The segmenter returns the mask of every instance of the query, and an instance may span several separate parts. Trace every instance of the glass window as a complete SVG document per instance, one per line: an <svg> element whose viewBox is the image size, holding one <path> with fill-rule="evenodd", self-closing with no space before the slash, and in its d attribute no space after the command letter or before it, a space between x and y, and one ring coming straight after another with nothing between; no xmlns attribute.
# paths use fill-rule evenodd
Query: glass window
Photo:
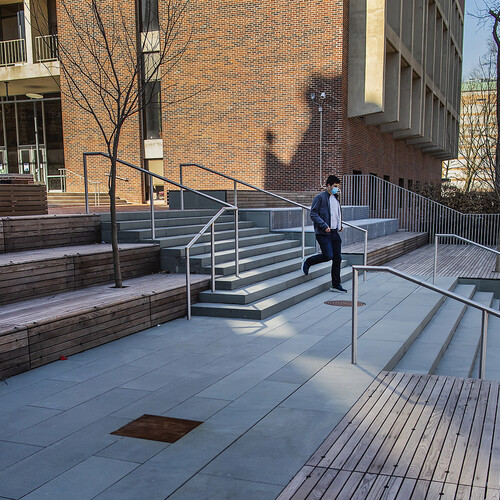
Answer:
<svg viewBox="0 0 500 500"><path fill-rule="evenodd" d="M161 112L161 81L152 81L144 84L144 98L145 106L143 112L143 119L144 139L157 139L161 138L162 127Z"/></svg>
<svg viewBox="0 0 500 500"><path fill-rule="evenodd" d="M140 27L142 32L158 31L159 27L158 2L159 0L140 0Z"/></svg>

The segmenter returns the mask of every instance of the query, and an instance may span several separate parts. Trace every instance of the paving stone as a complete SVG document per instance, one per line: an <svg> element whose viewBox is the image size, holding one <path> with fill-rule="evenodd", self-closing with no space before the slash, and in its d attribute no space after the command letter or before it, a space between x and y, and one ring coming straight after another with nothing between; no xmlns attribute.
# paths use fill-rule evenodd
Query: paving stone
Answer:
<svg viewBox="0 0 500 500"><path fill-rule="evenodd" d="M0 441L0 472L8 467L9 467L43 449L42 447L9 442L5 441Z"/></svg>
<svg viewBox="0 0 500 500"><path fill-rule="evenodd" d="M127 437L123 437L103 450L96 454L96 456L138 463L143 463L145 462L170 445L169 443L160 442L151 440Z"/></svg>
<svg viewBox="0 0 500 500"><path fill-rule="evenodd" d="M61 413L59 410L56 410L31 406L25 406L9 413L1 414L0 417L0 439L4 439L18 432L28 428Z"/></svg>

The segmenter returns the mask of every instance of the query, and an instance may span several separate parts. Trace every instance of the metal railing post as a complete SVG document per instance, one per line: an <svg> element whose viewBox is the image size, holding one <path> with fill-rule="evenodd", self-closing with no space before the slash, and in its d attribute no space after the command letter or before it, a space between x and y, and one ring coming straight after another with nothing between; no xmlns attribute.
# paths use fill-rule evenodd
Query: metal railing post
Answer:
<svg viewBox="0 0 500 500"><path fill-rule="evenodd" d="M151 231L151 237L153 241L155 238L155 216L154 209L153 188L153 178L150 174L149 179L149 187L150 205L150 209Z"/></svg>
<svg viewBox="0 0 500 500"><path fill-rule="evenodd" d="M485 374L486 355L487 337L488 315L487 311L483 310L482 313L481 339L480 361L479 368L479 378L484 380Z"/></svg>
<svg viewBox="0 0 500 500"><path fill-rule="evenodd" d="M353 268L352 298L352 337L351 360L351 364L357 364L357 348L358 326L358 270Z"/></svg>
<svg viewBox="0 0 500 500"><path fill-rule="evenodd" d="M184 191L182 187L180 187L180 209L183 210L184 210ZM183 168L181 163L180 168L180 182L179 182L182 186L183 182Z"/></svg>
<svg viewBox="0 0 500 500"><path fill-rule="evenodd" d="M234 206L237 206L237 183L238 182L234 181L234 203L233 201Z"/></svg>
<svg viewBox="0 0 500 500"><path fill-rule="evenodd" d="M302 234L301 238L302 244L302 261L305 257L305 227L306 209L304 208L302 208Z"/></svg>
<svg viewBox="0 0 500 500"><path fill-rule="evenodd" d="M235 276L239 278L239 209L236 207L234 211L235 223Z"/></svg>
<svg viewBox="0 0 500 500"><path fill-rule="evenodd" d="M214 225L215 227L215 223L214 221L211 225L211 291L215 293L215 230Z"/></svg>
<svg viewBox="0 0 500 500"><path fill-rule="evenodd" d="M435 238L434 251L434 255L433 274L433 284L436 284L437 266L438 247L439 235L435 234L434 238Z"/></svg>
<svg viewBox="0 0 500 500"><path fill-rule="evenodd" d="M368 265L367 261L367 257L368 237L368 231L365 231L364 236L364 255L363 257L365 267L367 265ZM366 269L363 273L363 282L366 282L366 276L367 274Z"/></svg>
<svg viewBox="0 0 500 500"><path fill-rule="evenodd" d="M189 249L187 246L185 250L186 258L186 288L187 310L187 320L191 320L191 302L190 275L190 266Z"/></svg>
<svg viewBox="0 0 500 500"><path fill-rule="evenodd" d="M87 156L85 153L83 156L84 182L85 194L85 198L86 214L89 214L89 202L88 183L87 162Z"/></svg>

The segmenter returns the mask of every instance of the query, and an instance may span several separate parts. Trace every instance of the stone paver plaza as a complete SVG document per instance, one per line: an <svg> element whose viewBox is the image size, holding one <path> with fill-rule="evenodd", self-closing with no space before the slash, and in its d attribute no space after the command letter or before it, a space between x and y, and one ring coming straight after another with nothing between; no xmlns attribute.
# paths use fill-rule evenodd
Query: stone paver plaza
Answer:
<svg viewBox="0 0 500 500"><path fill-rule="evenodd" d="M350 323L351 308L324 305L333 294L325 292L264 321L195 317L190 321L179 319L13 377L0 384L0 498L153 499L170 498L275 498L340 420L378 372L367 362L354 367L349 363ZM109 434L144 413L204 421L201 425L173 444L117 436ZM376 300L367 298L374 290L385 305L396 301L393 278L371 275L364 288L367 305L360 316L360 328L381 314ZM413 287L399 282L399 293L405 286L411 294ZM330 363L337 356L337 365Z"/></svg>

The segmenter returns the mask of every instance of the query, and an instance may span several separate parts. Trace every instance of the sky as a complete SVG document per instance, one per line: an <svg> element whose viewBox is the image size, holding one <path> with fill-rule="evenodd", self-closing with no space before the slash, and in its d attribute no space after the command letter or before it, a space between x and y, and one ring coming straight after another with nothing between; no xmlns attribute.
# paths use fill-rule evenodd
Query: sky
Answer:
<svg viewBox="0 0 500 500"><path fill-rule="evenodd" d="M477 65L479 58L488 52L488 41L492 39L491 28L491 23L483 25L471 15L476 13L484 4L475 0L466 0L465 10L464 29L463 56L463 62L462 79L466 80L472 69Z"/></svg>

